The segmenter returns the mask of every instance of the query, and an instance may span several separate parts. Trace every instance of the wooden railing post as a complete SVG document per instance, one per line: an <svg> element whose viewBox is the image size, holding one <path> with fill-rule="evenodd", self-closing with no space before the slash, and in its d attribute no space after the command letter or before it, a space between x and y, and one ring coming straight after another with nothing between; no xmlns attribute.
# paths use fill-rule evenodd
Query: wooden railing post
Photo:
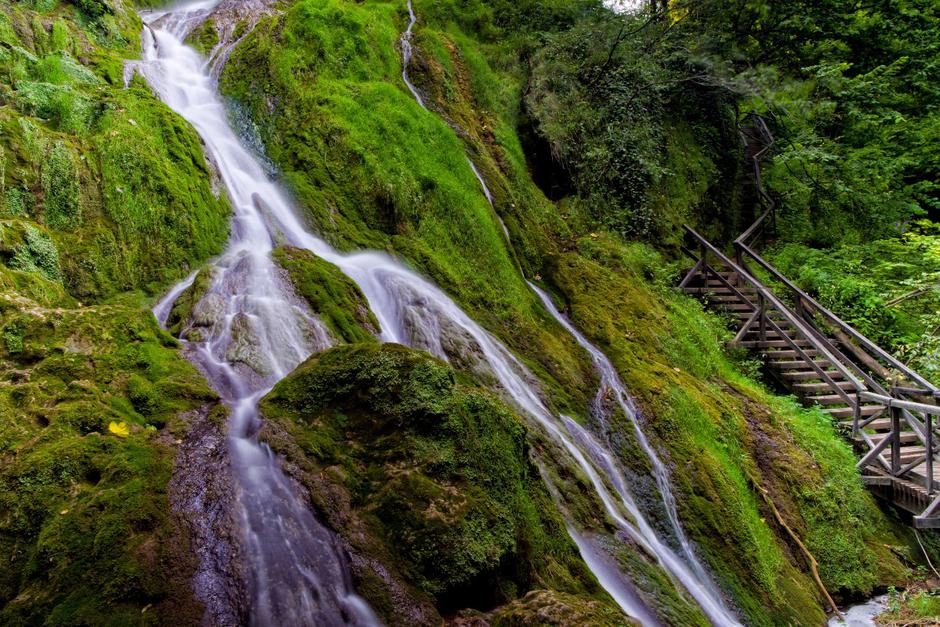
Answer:
<svg viewBox="0 0 940 627"><path fill-rule="evenodd" d="M803 300L800 294L794 292L795 302L795 312L798 317L802 319L806 319Z"/></svg>
<svg viewBox="0 0 940 627"><path fill-rule="evenodd" d="M890 438L891 436L891 469L892 475L897 476L899 473L901 465L900 455L901 447L901 436L900 432L901 414L901 407L890 407L892 420Z"/></svg>
<svg viewBox="0 0 940 627"><path fill-rule="evenodd" d="M766 329L767 325L766 316L765 299L762 292L758 292L759 322L759 335L761 343L766 341Z"/></svg>
<svg viewBox="0 0 940 627"><path fill-rule="evenodd" d="M933 441L933 417L931 413L926 413L926 436L925 440L926 452L926 487L928 496L932 494L933 490Z"/></svg>
<svg viewBox="0 0 940 627"><path fill-rule="evenodd" d="M861 417L861 409L862 403L860 394L858 390L856 390L854 407L853 410L853 423L852 434L853 440L858 439L859 435L859 425Z"/></svg>

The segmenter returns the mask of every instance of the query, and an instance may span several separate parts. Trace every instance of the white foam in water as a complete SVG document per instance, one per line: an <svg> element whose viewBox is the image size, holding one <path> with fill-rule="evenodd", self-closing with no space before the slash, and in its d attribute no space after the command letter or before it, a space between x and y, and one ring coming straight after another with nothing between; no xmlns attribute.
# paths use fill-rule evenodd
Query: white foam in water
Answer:
<svg viewBox="0 0 940 627"><path fill-rule="evenodd" d="M883 595L871 599L865 603L853 606L848 609L844 612L844 619L834 615L828 622L828 627L877 627L876 618L887 610L888 602L888 595Z"/></svg>
<svg viewBox="0 0 940 627"><path fill-rule="evenodd" d="M232 407L232 460L239 490L238 498L245 535L243 542L251 596L250 623L258 625L330 624L375 624L377 618L353 592L347 566L334 536L317 521L281 469L278 459L252 436L258 424L257 403L270 387L311 353L329 346L330 338L319 321L283 286L270 257L275 233L335 264L360 287L381 326L380 340L413 346L445 359L467 350L494 376L502 393L569 456L558 463L576 464L589 479L609 519L639 545L646 549L717 625L732 625L738 622L698 572L697 562L683 560L659 539L634 504L612 454L589 433L547 409L529 372L502 344L471 319L443 292L386 254L371 251L342 255L304 228L287 199L232 130L207 65L195 51L182 44L186 31L212 4L200 2L146 17L150 26L144 33L144 60L136 65L165 103L190 122L202 138L228 192L234 209L232 236L227 252L216 262L209 293L198 305L217 315L206 340L189 351ZM571 533L601 583L626 613L646 623L653 622L647 610L623 589L624 576L597 558L587 536ZM172 303L194 278L189 277L160 302L155 311L164 322ZM250 337L249 351L238 335Z"/></svg>

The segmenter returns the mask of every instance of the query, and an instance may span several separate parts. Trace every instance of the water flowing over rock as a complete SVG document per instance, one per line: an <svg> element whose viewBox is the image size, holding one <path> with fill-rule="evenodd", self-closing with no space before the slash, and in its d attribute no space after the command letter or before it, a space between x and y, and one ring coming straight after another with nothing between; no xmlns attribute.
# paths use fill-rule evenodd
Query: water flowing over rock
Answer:
<svg viewBox="0 0 940 627"><path fill-rule="evenodd" d="M323 240L307 231L278 185L267 176L262 166L233 132L204 60L181 42L212 4L199 3L145 16L151 26L144 33L144 61L137 66L163 100L195 127L217 167L234 206L233 232L228 251L218 261L205 297L221 295L224 311L216 302L207 307L214 315L210 336L187 350L231 407L229 446L236 494L234 513L242 531L241 550L249 599L247 622L254 624L372 624L377 618L353 592L346 557L335 535L317 521L294 482L283 473L280 460L254 438L259 424L257 401L276 383L312 353L327 347L332 341L322 324L287 290L271 257L275 239L309 250L337 267L358 285L380 325L380 340L418 347L469 370L482 372L535 430L547 436L558 454L552 463L587 478L594 499L603 507L602 516L625 536L655 558L676 583L680 594L690 596L717 625L737 624L733 616L683 559L656 536L634 504L612 454L593 436L551 409L529 370L494 337L475 322L442 291L382 252L338 253ZM627 614L650 623L649 611L610 582L626 580L587 554L593 540L574 530L580 523L570 519L571 535L599 579ZM243 357L241 337L248 337L270 364L251 375L229 359L228 349L235 340ZM164 301L154 311L164 321L167 305ZM566 495L556 490L564 512ZM178 286L170 294L178 296L187 288Z"/></svg>

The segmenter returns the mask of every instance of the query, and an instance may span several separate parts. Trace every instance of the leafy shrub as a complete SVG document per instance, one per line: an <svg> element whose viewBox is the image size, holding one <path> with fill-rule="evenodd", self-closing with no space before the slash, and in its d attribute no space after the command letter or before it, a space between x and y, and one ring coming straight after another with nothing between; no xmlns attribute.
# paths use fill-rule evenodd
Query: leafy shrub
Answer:
<svg viewBox="0 0 940 627"><path fill-rule="evenodd" d="M12 268L26 272L37 272L50 281L60 282L62 277L59 261L59 254L54 242L48 234L27 223L25 227L25 242L15 248L14 254L8 265Z"/></svg>

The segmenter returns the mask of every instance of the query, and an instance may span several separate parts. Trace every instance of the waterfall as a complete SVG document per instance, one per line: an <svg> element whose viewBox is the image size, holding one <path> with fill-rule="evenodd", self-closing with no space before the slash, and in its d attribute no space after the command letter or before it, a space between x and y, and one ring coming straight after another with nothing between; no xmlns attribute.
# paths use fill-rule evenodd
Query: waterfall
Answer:
<svg viewBox="0 0 940 627"><path fill-rule="evenodd" d="M275 239L309 250L335 265L359 286L381 326L380 339L422 349L446 360L472 360L471 368L488 371L498 390L536 430L544 432L563 454L555 463L576 466L588 480L609 521L653 556L717 625L736 624L735 619L683 561L656 536L633 502L614 457L605 446L573 421L553 413L543 401L532 374L502 343L467 316L445 293L385 253L370 251L342 255L304 227L286 196L232 130L205 60L181 42L196 14L212 4L203 2L147 15L142 61L136 66L164 102L192 124L204 142L209 159L215 164L233 205L232 235L226 252L212 264L209 289L197 305L204 328L183 330L188 355L199 365L231 409L230 432L232 466L236 477L238 511L243 532L241 552L250 592L250 624L374 624L377 618L352 589L348 565L337 538L316 519L298 489L282 471L278 458L254 437L259 421L257 402L273 385L313 352L328 347L332 341L322 324L295 296L270 258ZM600 582L626 613L647 623L654 622L649 613L629 590L621 573L598 556L587 534L579 534L569 519L572 537ZM195 280L191 275L159 303L155 312L164 322L174 300Z"/></svg>
<svg viewBox="0 0 940 627"><path fill-rule="evenodd" d="M696 556L679 520L675 497L672 491L668 470L643 432L633 402L613 364L605 354L588 340L555 306L548 294L529 281L529 286L539 297L546 309L589 355L599 376L600 382L594 405L594 415L602 425L604 432L608 429L602 406L605 399L612 398L632 425L635 437L643 452L650 462L657 487L671 527L677 539L683 556L699 583L704 589L696 598L705 592L720 604L721 596L711 577ZM638 509L634 514L649 541L654 544L658 540ZM573 435L583 431L582 427L573 421L566 420ZM627 490L622 478L614 484L618 492ZM612 474L619 474L610 459L604 465L610 465ZM734 618L722 607L725 613L724 622ZM628 494L621 494L622 498L632 500Z"/></svg>
<svg viewBox="0 0 940 627"><path fill-rule="evenodd" d="M240 554L247 562L248 617L235 616L233 609L211 607L220 601L206 592L201 595L208 612L232 622L263 626L279 624L374 625L379 623L366 604L353 593L348 566L336 537L316 519L295 485L287 478L270 449L252 436L258 428L258 401L277 382L314 352L328 347L332 341L323 324L295 297L271 259L273 236L258 206L274 186L264 184L263 172L228 127L226 112L217 97L204 60L181 42L190 28L206 16L211 5L202 3L169 13L145 15L149 25L143 35L143 60L135 65L163 100L196 127L217 167L233 204L232 234L226 251L212 264L209 288L198 305L203 337L188 342L186 351L232 410L229 424L230 456L237 491L235 516L242 535ZM154 309L155 316L164 324L175 301L195 280L195 273L175 287ZM204 582L196 586L197 595L214 587Z"/></svg>
<svg viewBox="0 0 940 627"><path fill-rule="evenodd" d="M631 536L650 551L664 568L679 579L713 621L721 625L735 624L736 620L721 600L721 595L710 576L696 556L680 522L668 472L665 466L643 432L631 399L615 368L606 355L591 343L556 309L549 296L534 284L526 281L547 310L589 355L600 379L594 410L595 417L607 428L602 406L604 398L611 396L631 423L637 441L652 467L654 478L673 532L678 540L686 565L661 541L636 505L614 460L585 429L572 419L562 417L570 435L581 442L610 477L622 503L638 523ZM401 38L403 55L403 76L405 83L421 107L427 110L427 106L409 79L408 71L413 52L411 40L417 19L411 0L408 0L409 24ZM482 188L489 204L493 207L493 196L477 167L467 154L468 164ZM612 4L622 11L640 4L634 0L615 0ZM583 546L584 540L571 533L588 563L590 555ZM508 242L511 237L504 222L496 215Z"/></svg>

